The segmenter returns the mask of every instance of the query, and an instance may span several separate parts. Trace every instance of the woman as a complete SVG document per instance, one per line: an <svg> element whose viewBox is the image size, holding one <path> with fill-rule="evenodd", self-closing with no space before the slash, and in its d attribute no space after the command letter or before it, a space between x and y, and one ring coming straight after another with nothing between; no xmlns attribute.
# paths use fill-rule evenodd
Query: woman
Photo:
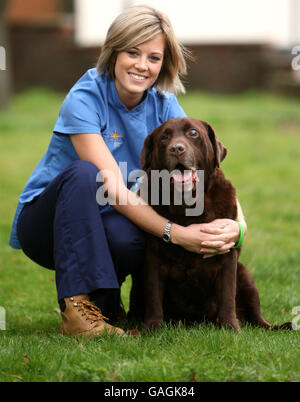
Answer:
<svg viewBox="0 0 300 402"><path fill-rule="evenodd" d="M144 231L162 238L168 222L148 205L138 202L140 198L126 187L127 177L122 176L120 164L126 162L128 172L139 168L139 157L146 135L169 118L186 116L173 93L185 92L179 76L186 73L184 50L176 41L170 22L164 14L147 6L137 6L128 9L116 18L109 30L97 64L97 68L89 70L73 87L63 102L48 150L30 177L20 198L13 225L10 242L13 247L22 249L27 256L40 265L55 270L58 299L62 314L61 333L68 334L80 333L87 336L96 335L104 331L123 334L123 330L107 323L106 315L112 323L118 316L120 304L120 286L126 275L141 269L144 255ZM207 224L184 227L173 224L170 231L170 241L192 252L201 253L206 257L227 252L239 239L239 224L226 218ZM95 200L99 183L95 180L99 171L111 173L105 183L111 197L116 200L113 206L100 207ZM239 204L238 219L247 229Z"/></svg>

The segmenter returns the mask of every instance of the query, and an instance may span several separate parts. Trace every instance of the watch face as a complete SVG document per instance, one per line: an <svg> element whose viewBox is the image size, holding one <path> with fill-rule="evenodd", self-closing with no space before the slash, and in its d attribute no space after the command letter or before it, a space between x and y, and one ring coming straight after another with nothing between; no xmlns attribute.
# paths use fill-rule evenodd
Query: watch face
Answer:
<svg viewBox="0 0 300 402"><path fill-rule="evenodd" d="M170 238L169 235L165 234L164 233L162 237L164 241L169 242Z"/></svg>

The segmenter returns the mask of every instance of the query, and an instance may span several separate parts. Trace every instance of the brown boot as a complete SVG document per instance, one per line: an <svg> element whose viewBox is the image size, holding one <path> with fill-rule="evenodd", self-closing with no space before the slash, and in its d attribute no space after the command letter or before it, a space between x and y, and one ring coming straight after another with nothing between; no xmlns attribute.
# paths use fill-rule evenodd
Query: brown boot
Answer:
<svg viewBox="0 0 300 402"><path fill-rule="evenodd" d="M124 331L120 328L112 326L105 322L108 319L102 315L101 310L96 306L90 302L88 295L83 294L75 296L69 297L64 299L66 305L65 309L61 313L62 319L61 332L66 335L79 334L89 337L105 333L115 333L124 335Z"/></svg>

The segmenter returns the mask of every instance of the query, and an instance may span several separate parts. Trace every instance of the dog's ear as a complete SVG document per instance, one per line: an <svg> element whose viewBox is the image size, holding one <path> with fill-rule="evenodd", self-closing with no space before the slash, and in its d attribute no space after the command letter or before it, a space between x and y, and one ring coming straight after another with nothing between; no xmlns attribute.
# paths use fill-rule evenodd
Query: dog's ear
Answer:
<svg viewBox="0 0 300 402"><path fill-rule="evenodd" d="M151 167L152 158L153 144L153 132L152 132L145 138L144 145L141 153L140 160L141 169L145 171Z"/></svg>
<svg viewBox="0 0 300 402"><path fill-rule="evenodd" d="M215 155L215 167L219 167L221 162L224 160L228 152L227 148L223 145L221 141L219 141L216 135L214 130L209 123L202 121L202 123L206 126L209 138L213 146L214 151Z"/></svg>

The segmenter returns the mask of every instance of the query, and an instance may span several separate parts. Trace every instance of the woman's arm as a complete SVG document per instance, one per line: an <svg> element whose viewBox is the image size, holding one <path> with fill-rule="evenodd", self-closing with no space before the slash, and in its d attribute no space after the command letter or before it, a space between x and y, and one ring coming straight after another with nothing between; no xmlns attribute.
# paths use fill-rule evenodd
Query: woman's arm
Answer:
<svg viewBox="0 0 300 402"><path fill-rule="evenodd" d="M119 212L129 219L142 229L158 237L161 237L168 221L167 219L159 215L136 194L127 189L118 165L105 143L102 137L98 134L76 134L70 136L73 145L80 159L89 161L96 165L104 177L104 182L109 195L115 201L113 207ZM191 225L187 227L183 227L174 223L171 228L171 242L179 245L190 251L199 253L201 248L201 244L203 240L218 241L219 234L211 234L200 231L200 225ZM120 204L124 204L124 200L127 200L124 206ZM109 175L103 174L109 171Z"/></svg>
<svg viewBox="0 0 300 402"><path fill-rule="evenodd" d="M96 165L101 172L104 179L105 186L108 191L108 199L115 200L113 207L119 212L127 217L143 229L157 236L162 235L167 219L162 218L157 214L151 212L146 204L142 205L142 200L134 193L128 190L124 183L122 175L118 165L101 136L97 134L77 134L70 136L73 145L80 159L89 161ZM151 214L151 218L143 219L145 214ZM139 203L141 205L135 205Z"/></svg>
<svg viewBox="0 0 300 402"><path fill-rule="evenodd" d="M237 205L237 216L236 220L240 222L242 225L244 229L244 233L246 234L247 230L247 226L243 212L240 204L238 200L239 199L236 199Z"/></svg>

